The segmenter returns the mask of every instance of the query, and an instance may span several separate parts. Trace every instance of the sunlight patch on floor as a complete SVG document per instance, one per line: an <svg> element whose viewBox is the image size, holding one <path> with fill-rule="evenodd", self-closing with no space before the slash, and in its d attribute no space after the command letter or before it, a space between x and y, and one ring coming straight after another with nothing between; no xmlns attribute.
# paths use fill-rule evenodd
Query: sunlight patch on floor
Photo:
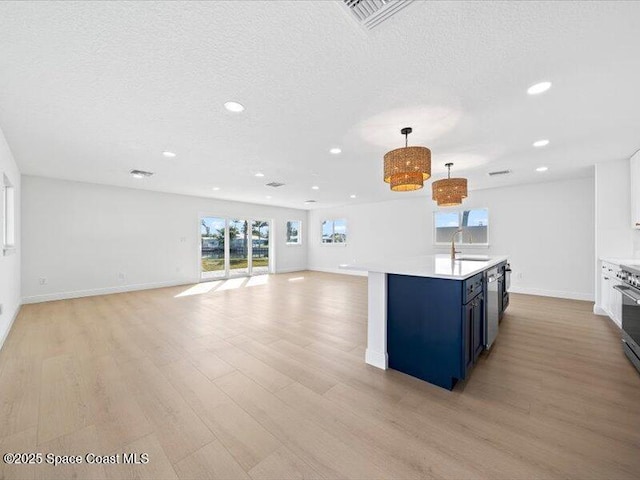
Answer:
<svg viewBox="0 0 640 480"><path fill-rule="evenodd" d="M258 275L250 278L246 285L246 287L250 287L262 285L266 285L268 282L269 276L267 275Z"/></svg>
<svg viewBox="0 0 640 480"><path fill-rule="evenodd" d="M210 292L220 286L224 281L217 281L205 282L194 285L190 287L186 290L174 296L174 298L186 297L189 296L205 294Z"/></svg>
<svg viewBox="0 0 640 480"><path fill-rule="evenodd" d="M259 275L249 277L240 277L223 280L204 282L191 286L182 292L173 297L176 298L200 295L216 292L239 289L238 288L259 286L268 284L269 278L269 274ZM301 279L304 277L298 277Z"/></svg>
<svg viewBox="0 0 640 480"><path fill-rule="evenodd" d="M242 287L247 280L247 277L240 277L238 278L234 278L225 280L223 284L216 290L220 291L233 290Z"/></svg>

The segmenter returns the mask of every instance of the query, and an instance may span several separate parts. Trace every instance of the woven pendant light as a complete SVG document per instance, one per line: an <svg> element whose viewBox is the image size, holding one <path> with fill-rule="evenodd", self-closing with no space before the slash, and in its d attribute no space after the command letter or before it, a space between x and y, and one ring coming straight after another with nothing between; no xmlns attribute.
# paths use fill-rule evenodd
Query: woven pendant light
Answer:
<svg viewBox="0 0 640 480"><path fill-rule="evenodd" d="M432 187L432 199L436 201L438 206L454 206L462 204L463 199L468 197L467 178L451 178L450 174L450 170L454 163L447 163L446 166L448 170L448 178L433 182Z"/></svg>
<svg viewBox="0 0 640 480"><path fill-rule="evenodd" d="M428 148L419 146L408 147L408 134L412 133L412 128L407 127L400 130L405 137L405 147L393 150L385 154L384 159L384 181L390 184L391 190L396 191L411 191L423 188L424 183L431 175L431 152Z"/></svg>

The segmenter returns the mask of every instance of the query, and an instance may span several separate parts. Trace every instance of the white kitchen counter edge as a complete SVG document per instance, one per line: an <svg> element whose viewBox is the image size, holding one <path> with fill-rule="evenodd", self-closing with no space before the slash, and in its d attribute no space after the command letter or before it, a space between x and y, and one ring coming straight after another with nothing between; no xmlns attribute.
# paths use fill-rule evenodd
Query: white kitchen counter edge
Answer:
<svg viewBox="0 0 640 480"><path fill-rule="evenodd" d="M640 264L640 258L635 258L613 257L602 257L601 256L600 261L610 263L615 265L632 264Z"/></svg>
<svg viewBox="0 0 640 480"><path fill-rule="evenodd" d="M340 269L356 271L362 271L401 275L435 278L454 280L464 280L472 277L490 268L508 260L508 256L490 256L489 260L483 261L456 260L456 263L460 262L476 268L471 269L463 274L448 274L438 273L434 271L435 265L430 268L420 268L413 265L406 265L407 262L411 262L414 258L416 263L430 258L442 260L447 258L449 255L429 255L426 256L392 259L382 262L368 262L349 264L343 264L339 266ZM398 265L400 263L404 263L405 265Z"/></svg>

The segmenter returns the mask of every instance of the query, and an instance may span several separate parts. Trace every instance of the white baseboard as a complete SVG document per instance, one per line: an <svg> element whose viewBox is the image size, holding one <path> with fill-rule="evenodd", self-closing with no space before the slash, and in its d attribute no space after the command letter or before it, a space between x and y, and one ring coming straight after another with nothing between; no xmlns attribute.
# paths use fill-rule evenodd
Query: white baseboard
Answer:
<svg viewBox="0 0 640 480"><path fill-rule="evenodd" d="M359 276L368 276L368 272L364 271L359 271L349 270L337 268L333 269L327 268L308 268L308 270L313 271L328 273L333 273L346 275Z"/></svg>
<svg viewBox="0 0 640 480"><path fill-rule="evenodd" d="M594 304L593 309L593 313L600 316L604 316L607 317L619 330L622 326L616 321L611 313L610 313L605 309L596 304Z"/></svg>
<svg viewBox="0 0 640 480"><path fill-rule="evenodd" d="M171 281L142 284L138 284L92 289L46 294L25 297L21 300L23 304L28 304L84 297L129 292L141 290L170 287L184 285L189 285L198 282L192 282L182 280L178 281Z"/></svg>
<svg viewBox="0 0 640 480"><path fill-rule="evenodd" d="M609 315L603 308L598 305L594 303L593 308L593 313L597 315L606 316L608 317Z"/></svg>
<svg viewBox="0 0 640 480"><path fill-rule="evenodd" d="M30 296L22 298L22 304L28 304L45 302L101 295L130 292L135 291L169 287L196 284L199 280L190 281L188 280L175 280L170 281L140 284L136 284L83 290L63 292ZM305 269L295 268L279 270L276 274L303 271Z"/></svg>
<svg viewBox="0 0 640 480"><path fill-rule="evenodd" d="M294 267L292 268L279 269L274 273L277 274L290 273L306 271L307 270L306 268Z"/></svg>
<svg viewBox="0 0 640 480"><path fill-rule="evenodd" d="M10 331L19 313L21 308L21 304L19 304L15 310L9 323L6 330L2 335L0 339L0 350L1 350L7 337L8 337Z"/></svg>
<svg viewBox="0 0 640 480"><path fill-rule="evenodd" d="M559 298L588 301L594 301L594 296L593 294L578 292L572 292L553 290L540 289L536 288L521 287L513 286L512 284L508 292L542 296Z"/></svg>
<svg viewBox="0 0 640 480"><path fill-rule="evenodd" d="M369 349L366 349L365 356L365 362L368 364L384 370L388 369L388 354L379 352L373 351Z"/></svg>

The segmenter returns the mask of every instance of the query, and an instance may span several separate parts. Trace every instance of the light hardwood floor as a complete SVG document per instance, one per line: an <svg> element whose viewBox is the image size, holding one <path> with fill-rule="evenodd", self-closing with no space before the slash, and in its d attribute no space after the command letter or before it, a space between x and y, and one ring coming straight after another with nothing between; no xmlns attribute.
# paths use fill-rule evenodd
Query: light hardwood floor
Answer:
<svg viewBox="0 0 640 480"><path fill-rule="evenodd" d="M619 479L640 477L640 377L622 354L618 331L608 319L592 315L590 303L514 294L492 353L484 354L468 382L449 392L394 371L381 371L363 363L366 334L366 282L364 278L309 272L69 300L24 306L0 354L0 453L36 451L61 455L128 452L149 453L148 465L10 466L0 462L0 478L175 478L276 479L287 478L408 479L440 478L541 479Z"/></svg>

